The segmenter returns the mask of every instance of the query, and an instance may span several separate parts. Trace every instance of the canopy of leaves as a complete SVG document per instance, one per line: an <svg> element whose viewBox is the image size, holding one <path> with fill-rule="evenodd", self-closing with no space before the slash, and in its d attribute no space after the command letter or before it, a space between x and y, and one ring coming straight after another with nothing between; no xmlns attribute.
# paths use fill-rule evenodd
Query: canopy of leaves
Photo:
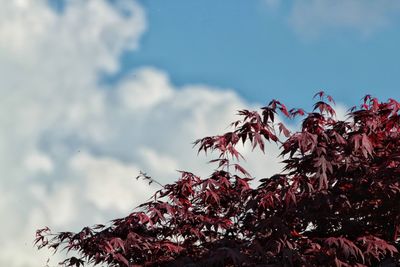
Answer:
<svg viewBox="0 0 400 267"><path fill-rule="evenodd" d="M67 266L82 266L87 263L115 266L400 266L400 104L392 99L382 102L368 95L364 98L361 106L352 108L345 121L337 120L332 105L333 99L321 92L316 95L319 99L312 112L307 113L301 109L288 109L278 101L272 101L259 112L246 110L238 111L242 119L231 124L233 130L222 135L206 137L195 142L200 151L217 151L219 157L211 161L217 164L217 169L207 178L201 178L189 172L182 172L179 181L163 186L150 201L141 205L126 217L114 220L109 226L86 227L77 233L65 232L54 234L47 228L37 231L36 243L39 248L47 247L57 250L61 248L77 252L79 256L66 259L63 264ZM284 165L282 173L260 180L260 185L255 188L251 186L252 177L240 164L241 156L237 149L238 144L249 142L253 148L265 149L264 144L267 140L280 146ZM291 133L283 124L275 121L278 112L289 118L303 116L301 127L298 132Z"/></svg>

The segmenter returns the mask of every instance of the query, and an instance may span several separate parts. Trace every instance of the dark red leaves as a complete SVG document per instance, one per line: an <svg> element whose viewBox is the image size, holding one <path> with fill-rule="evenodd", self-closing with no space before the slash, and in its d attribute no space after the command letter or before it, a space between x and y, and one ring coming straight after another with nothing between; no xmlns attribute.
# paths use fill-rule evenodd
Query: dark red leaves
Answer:
<svg viewBox="0 0 400 267"><path fill-rule="evenodd" d="M305 111L302 109L292 109L288 112L290 113L292 117L300 116L304 116L305 115Z"/></svg>
<svg viewBox="0 0 400 267"><path fill-rule="evenodd" d="M244 175L248 177L250 177L250 174L242 167L238 164L234 164L235 171L239 172Z"/></svg>
<svg viewBox="0 0 400 267"><path fill-rule="evenodd" d="M329 96L331 95L326 95L324 91L319 91L321 92L316 93L313 98L315 99L315 98L319 97L320 100L323 100L325 97L328 101L329 102L335 104L335 102L333 98L334 97Z"/></svg>
<svg viewBox="0 0 400 267"><path fill-rule="evenodd" d="M171 242L163 242L161 246L167 251L168 251L175 254L180 252L184 249L182 247L175 244Z"/></svg>
<svg viewBox="0 0 400 267"><path fill-rule="evenodd" d="M274 122L274 117L276 112L274 111L276 110L270 107L265 107L261 109L264 111L262 111L263 119L263 123L266 124L269 122Z"/></svg>
<svg viewBox="0 0 400 267"><path fill-rule="evenodd" d="M369 95L364 98L360 109L354 108L346 121L338 121L332 116L336 113L329 103L334 104L334 100L321 91L314 96L320 99L314 106L314 112L307 113L301 109L288 110L280 101L273 100L259 112L246 110L238 111L242 119L233 123L233 130L224 134L200 139L195 142L201 152L217 152L217 158L210 161L218 168L207 178L201 178L189 172L180 171L181 177L174 183L163 186L150 201L142 204L127 217L113 220L108 227L101 225L83 228L79 233L64 232L52 235L48 227L37 231L35 243L39 248L46 247L56 250L63 248L78 253L79 257L70 257L62 263L67 266L79 266L90 263L106 266L313 266L400 266L400 115L400 104L392 98L383 103ZM284 172L259 180L259 187L252 187L250 173L237 162L243 159L237 148L238 143L247 144L254 149L266 150L265 141L279 143L284 166ZM300 129L292 134L282 122L275 123L277 114L292 118L296 116L305 116ZM142 173L140 177L149 181L156 181ZM267 163L260 160L259 165Z"/></svg>
<svg viewBox="0 0 400 267"><path fill-rule="evenodd" d="M361 250L351 241L343 237L329 237L324 240L324 242L327 246L331 248L335 248L336 250L337 255L344 259L345 260L353 259L357 259L360 263L364 263L364 256Z"/></svg>
<svg viewBox="0 0 400 267"><path fill-rule="evenodd" d="M315 99L317 97L321 98L319 99L323 99L323 98L325 94L324 91L320 91L316 93L313 97Z"/></svg>
<svg viewBox="0 0 400 267"><path fill-rule="evenodd" d="M275 112L277 108L278 108L283 115L289 118L291 117L291 116L285 105L281 103L282 102L276 100L272 100L268 105L269 106L261 109L265 110L269 110L268 109L274 112ZM273 122L273 118L272 116L272 120Z"/></svg>
<svg viewBox="0 0 400 267"><path fill-rule="evenodd" d="M83 259L80 259L75 257L71 257L71 258L64 260L61 264L65 266L73 266L77 267L84 266L85 262Z"/></svg>
<svg viewBox="0 0 400 267"><path fill-rule="evenodd" d="M285 126L283 123L278 123L280 133L283 133L285 137L289 137L290 136L290 132Z"/></svg>
<svg viewBox="0 0 400 267"><path fill-rule="evenodd" d="M394 246L390 244L386 241L374 236L365 236L357 239L357 241L364 250L364 254L366 261L368 265L372 264L374 262L379 261L385 258L386 257L393 257L398 253L398 249Z"/></svg>
<svg viewBox="0 0 400 267"><path fill-rule="evenodd" d="M326 113L331 116L337 115L336 114L336 113L332 107L328 104L322 101L320 101L314 104L314 109L312 110L319 110L321 114L325 112Z"/></svg>

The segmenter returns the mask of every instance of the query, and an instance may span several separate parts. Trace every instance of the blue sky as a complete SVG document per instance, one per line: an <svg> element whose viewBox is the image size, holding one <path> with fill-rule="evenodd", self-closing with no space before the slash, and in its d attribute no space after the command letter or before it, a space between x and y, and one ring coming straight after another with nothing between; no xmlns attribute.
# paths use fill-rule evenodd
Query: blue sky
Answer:
<svg viewBox="0 0 400 267"><path fill-rule="evenodd" d="M134 179L140 171L145 171L162 183L173 182L178 176L176 170L187 170L207 177L213 167L204 163L211 159L197 153L192 147L193 140L226 131L228 123L237 119L234 115L238 109L255 109L275 97L291 107L311 108L313 94L322 89L335 97L341 114L343 109L359 103L361 97L369 93L384 99L391 97L399 100L399 69L400 0L298 0L294 1L272 0L92 0L0 0L0 208L1 228L7 230L0 233L0 266L21 267L43 266L50 255L46 250L38 252L31 245L35 230L48 224L56 231L78 230L87 225L106 222L118 216L124 216L159 188ZM255 178L264 178L281 171L277 146L268 146L266 155L253 153L249 147L240 148L247 160L244 164ZM52 259L55 266L60 260L56 254Z"/></svg>
<svg viewBox="0 0 400 267"><path fill-rule="evenodd" d="M312 95L317 91L322 89L333 95L335 99L348 105L355 105L363 95L369 93L384 99L391 97L398 98L400 81L400 54L397 49L400 45L400 30L398 19L390 18L388 25L366 34L359 29L343 26L322 28L316 37L300 36L289 23L291 0L273 8L263 1L246 1L242 0L230 1L195 1L171 0L169 1L141 1L148 14L149 31L143 36L141 49L122 55L123 69L114 79L133 68L145 65L149 65L168 70L173 82L178 85L190 83L202 83L227 88L234 88L238 93L249 101L264 102L272 98L277 98L291 105L310 105Z"/></svg>

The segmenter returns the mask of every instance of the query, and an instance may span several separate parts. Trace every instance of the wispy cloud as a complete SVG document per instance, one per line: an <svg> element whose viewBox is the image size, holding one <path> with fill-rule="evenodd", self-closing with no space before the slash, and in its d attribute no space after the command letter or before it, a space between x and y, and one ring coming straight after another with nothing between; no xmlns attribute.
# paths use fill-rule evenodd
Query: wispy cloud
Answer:
<svg viewBox="0 0 400 267"><path fill-rule="evenodd" d="M380 1L368 0L337 0L333 1L329 0L294 0L284 3L289 6L287 17L289 24L300 37L308 39L314 39L322 35L327 35L341 31L354 32L363 37L367 37L386 27L388 27L392 22L400 13L400 2L396 0L384 0ZM270 6L275 8L277 0L265 1Z"/></svg>
<svg viewBox="0 0 400 267"><path fill-rule="evenodd" d="M267 6L269 8L273 9L277 9L281 4L281 0L264 0L264 2Z"/></svg>

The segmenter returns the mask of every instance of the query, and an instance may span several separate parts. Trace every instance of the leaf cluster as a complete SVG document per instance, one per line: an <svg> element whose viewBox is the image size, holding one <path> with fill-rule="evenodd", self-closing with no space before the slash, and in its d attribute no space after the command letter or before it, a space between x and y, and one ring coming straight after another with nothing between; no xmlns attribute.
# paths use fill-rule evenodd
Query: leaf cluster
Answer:
<svg viewBox="0 0 400 267"><path fill-rule="evenodd" d="M180 171L180 178L174 183L166 185L156 192L151 200L141 205L126 217L114 220L107 226L86 227L77 233L65 232L54 234L47 228L37 231L36 244L40 247L63 248L77 252L81 258L71 257L62 262L67 266L82 266L86 263L103 264L110 266L357 266L400 266L400 104L392 98L383 103L367 94L359 108L355 107L348 113L348 119L344 121L336 120L332 97L320 92L315 96L320 98L312 112L307 113L301 109L287 109L281 102L274 100L258 111L240 110L241 120L232 123L233 130L222 135L206 137L195 142L200 152L217 151L219 157L210 161L217 164L216 170L207 178L201 178L190 172ZM283 172L260 180L260 186L251 187L253 176L239 164L242 157L237 148L240 143L250 143L253 148L264 151L266 140L280 145L284 166ZM292 134L282 122L276 122L277 112L289 118L303 116L300 130ZM149 176L143 175L147 180L154 181Z"/></svg>

